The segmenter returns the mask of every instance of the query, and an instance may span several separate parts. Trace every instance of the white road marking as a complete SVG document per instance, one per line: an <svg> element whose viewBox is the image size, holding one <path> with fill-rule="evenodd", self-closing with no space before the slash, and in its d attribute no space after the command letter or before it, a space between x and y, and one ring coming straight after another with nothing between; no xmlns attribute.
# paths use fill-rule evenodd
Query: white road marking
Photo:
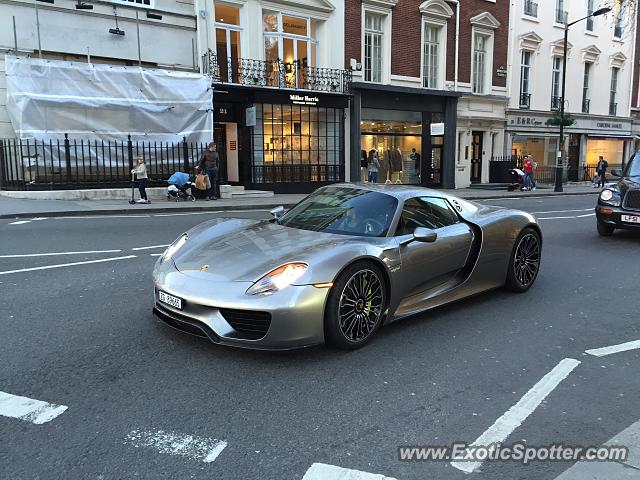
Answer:
<svg viewBox="0 0 640 480"><path fill-rule="evenodd" d="M148 254L153 257L158 257L163 255L163 253L157 253L155 254Z"/></svg>
<svg viewBox="0 0 640 480"><path fill-rule="evenodd" d="M183 216L200 215L219 214L223 213L232 214L236 213L259 212L268 212L271 210L263 209L247 209L245 210L222 210L212 211L192 212L170 213L165 213L153 214L154 217L162 217Z"/></svg>
<svg viewBox="0 0 640 480"><path fill-rule="evenodd" d="M0 415L7 417L20 419L26 421L36 424L43 424L54 419L67 410L68 406L53 404L20 396L10 394L0 391Z"/></svg>
<svg viewBox="0 0 640 480"><path fill-rule="evenodd" d="M137 215L131 214L129 215L103 215L81 216L70 216L52 217L58 219L94 219L117 218L150 218L152 215Z"/></svg>
<svg viewBox="0 0 640 480"><path fill-rule="evenodd" d="M21 220L23 221L18 221L12 222L8 225L18 225L31 223L31 220Z"/></svg>
<svg viewBox="0 0 640 480"><path fill-rule="evenodd" d="M540 404L581 362L575 359L565 358L548 373L535 385L513 406L504 414L494 422L495 423L474 441L470 446L486 446L504 441L511 433L523 423L526 419ZM481 462L465 461L451 461L452 466L467 473L471 473L481 466Z"/></svg>
<svg viewBox="0 0 640 480"><path fill-rule="evenodd" d="M0 258L25 258L30 257L53 256L76 255L88 254L105 253L118 253L123 250L96 250L94 251L88 251L66 252L45 253L31 254L18 254L4 255L0 255Z"/></svg>
<svg viewBox="0 0 640 480"><path fill-rule="evenodd" d="M584 215L579 215L575 217L577 218L584 218L596 216L595 212L593 213L586 214Z"/></svg>
<svg viewBox="0 0 640 480"><path fill-rule="evenodd" d="M47 217L36 217L31 220L33 221L38 221L47 220Z"/></svg>
<svg viewBox="0 0 640 480"><path fill-rule="evenodd" d="M593 206L592 208L582 209L566 210L546 211L531 212L529 213L536 214L546 214L563 213L578 212L582 212L593 211L594 210Z"/></svg>
<svg viewBox="0 0 640 480"><path fill-rule="evenodd" d="M640 348L640 340L635 340L637 341L632 341L621 344L615 345L594 349L586 350L585 353L595 356L600 357L631 350Z"/></svg>
<svg viewBox="0 0 640 480"><path fill-rule="evenodd" d="M306 472L302 480L395 480L394 478L385 476L380 474L375 474L356 470L348 469L332 465L320 463L314 463Z"/></svg>
<svg viewBox="0 0 640 480"><path fill-rule="evenodd" d="M140 247L132 248L133 251L149 250L153 249L164 248L168 247L170 244L165 244L167 245L158 245L152 246Z"/></svg>
<svg viewBox="0 0 640 480"><path fill-rule="evenodd" d="M124 443L131 445L137 448L142 447L152 448L163 454L185 456L192 459L202 461L206 463L211 463L217 458L227 445L226 441L162 431L144 431L134 430L127 435Z"/></svg>
<svg viewBox="0 0 640 480"><path fill-rule="evenodd" d="M15 270L5 271L0 271L0 275L2 275L18 273L34 271L52 269L59 268L82 265L115 261L136 258L136 255L131 255L127 256L117 257L111 258L71 263L51 265L36 267Z"/></svg>

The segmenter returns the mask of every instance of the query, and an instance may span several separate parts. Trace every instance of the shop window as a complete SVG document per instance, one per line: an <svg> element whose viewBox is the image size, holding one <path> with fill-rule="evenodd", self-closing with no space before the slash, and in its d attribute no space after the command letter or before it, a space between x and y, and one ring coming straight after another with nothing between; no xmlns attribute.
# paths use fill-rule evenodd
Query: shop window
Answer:
<svg viewBox="0 0 640 480"><path fill-rule="evenodd" d="M295 105L261 104L256 106L257 123L252 132L252 178L254 184L300 182L335 182L343 180L344 113L342 109Z"/></svg>
<svg viewBox="0 0 640 480"><path fill-rule="evenodd" d="M365 15L364 46L364 69L365 81L380 83L382 82L382 73L384 37L384 22L385 16L367 11Z"/></svg>

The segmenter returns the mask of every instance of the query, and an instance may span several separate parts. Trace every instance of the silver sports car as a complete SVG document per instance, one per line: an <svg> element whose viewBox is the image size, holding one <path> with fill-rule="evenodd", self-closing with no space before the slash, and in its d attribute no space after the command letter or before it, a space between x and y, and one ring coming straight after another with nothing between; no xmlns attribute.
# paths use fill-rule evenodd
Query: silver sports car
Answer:
<svg viewBox="0 0 640 480"><path fill-rule="evenodd" d="M158 260L154 270L155 315L172 327L210 339L213 343L256 349L292 349L326 342L344 349L358 348L368 342L382 325L485 291L504 286L514 292L525 292L534 283L540 267L542 238L540 229L534 217L522 211L483 206L434 190L396 185L340 184L320 188L285 213L282 207L272 210L273 220L219 219L206 222L181 235Z"/></svg>

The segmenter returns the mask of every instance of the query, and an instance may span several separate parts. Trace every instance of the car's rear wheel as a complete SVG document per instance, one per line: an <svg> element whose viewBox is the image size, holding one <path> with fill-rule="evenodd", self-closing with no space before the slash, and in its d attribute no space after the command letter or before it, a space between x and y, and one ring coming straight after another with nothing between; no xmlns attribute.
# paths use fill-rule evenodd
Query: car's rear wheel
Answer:
<svg viewBox="0 0 640 480"><path fill-rule="evenodd" d="M597 220L597 230L599 235L602 236L610 236L614 233L615 227L604 222L600 220Z"/></svg>
<svg viewBox="0 0 640 480"><path fill-rule="evenodd" d="M532 286L536 279L540 268L541 252L541 238L538 232L531 228L525 228L519 235L515 243L510 259L506 282L506 287L510 290L519 293L525 292Z"/></svg>
<svg viewBox="0 0 640 480"><path fill-rule="evenodd" d="M325 315L325 335L327 343L342 349L357 349L366 344L373 336L381 324L387 300L387 289L383 274L379 267L370 262L358 262L346 268L334 283L328 299Z"/></svg>

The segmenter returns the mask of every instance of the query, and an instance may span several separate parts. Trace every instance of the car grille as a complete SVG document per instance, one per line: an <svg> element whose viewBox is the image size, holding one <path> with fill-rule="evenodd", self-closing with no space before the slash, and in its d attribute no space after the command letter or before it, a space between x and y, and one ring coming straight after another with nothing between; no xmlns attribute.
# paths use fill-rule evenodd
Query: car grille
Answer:
<svg viewBox="0 0 640 480"><path fill-rule="evenodd" d="M267 312L262 312L242 310L220 309L221 314L233 329L240 333L243 333L247 338L258 339L265 336L271 324L271 314Z"/></svg>
<svg viewBox="0 0 640 480"><path fill-rule="evenodd" d="M640 188L635 190L629 190L626 194L624 199L623 208L633 210L640 210Z"/></svg>

